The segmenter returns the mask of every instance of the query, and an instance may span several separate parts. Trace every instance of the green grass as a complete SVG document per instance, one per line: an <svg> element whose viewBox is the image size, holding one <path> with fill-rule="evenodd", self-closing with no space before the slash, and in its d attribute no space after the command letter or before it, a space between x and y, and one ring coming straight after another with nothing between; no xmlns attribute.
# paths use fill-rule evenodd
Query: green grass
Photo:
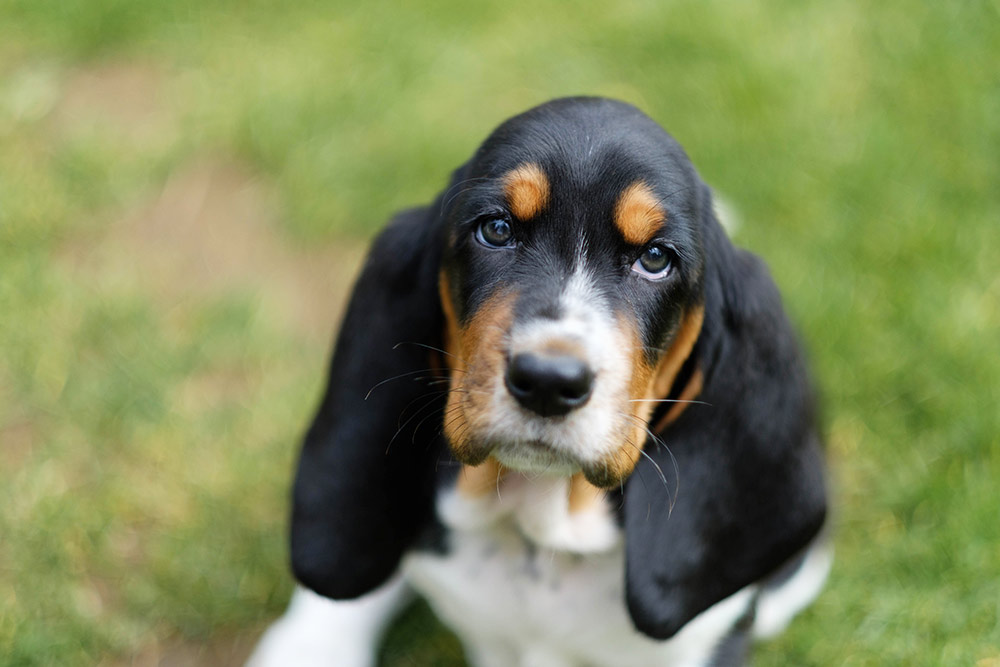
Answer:
<svg viewBox="0 0 1000 667"><path fill-rule="evenodd" d="M283 534L292 461L322 381L328 341L361 245L396 208L429 200L494 125L510 115L554 96L589 92L637 103L681 139L702 173L741 213L738 241L766 257L807 344L823 394L835 494L837 562L825 594L780 639L758 647L755 664L996 664L1000 657L1000 160L1000 6L995 2L618 2L568 6L554 2L298 3L93 0L0 2L0 664L126 664L131 657L183 656L209 664L220 641L239 653L282 607L290 590ZM386 664L427 664L438 653L458 663L457 645L418 607L393 631Z"/></svg>

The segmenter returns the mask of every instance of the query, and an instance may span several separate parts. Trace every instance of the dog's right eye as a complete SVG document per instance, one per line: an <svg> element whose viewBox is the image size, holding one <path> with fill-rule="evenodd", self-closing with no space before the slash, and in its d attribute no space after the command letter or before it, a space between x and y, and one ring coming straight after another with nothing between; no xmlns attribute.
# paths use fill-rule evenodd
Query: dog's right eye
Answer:
<svg viewBox="0 0 1000 667"><path fill-rule="evenodd" d="M631 270L650 280L658 280L667 276L672 269L676 253L672 247L658 242L654 242L646 247L643 252L633 265Z"/></svg>
<svg viewBox="0 0 1000 667"><path fill-rule="evenodd" d="M478 225L476 232L476 237L479 242L490 248L501 248L512 247L514 244L514 239L512 227L508 221L502 218L491 218L483 221Z"/></svg>

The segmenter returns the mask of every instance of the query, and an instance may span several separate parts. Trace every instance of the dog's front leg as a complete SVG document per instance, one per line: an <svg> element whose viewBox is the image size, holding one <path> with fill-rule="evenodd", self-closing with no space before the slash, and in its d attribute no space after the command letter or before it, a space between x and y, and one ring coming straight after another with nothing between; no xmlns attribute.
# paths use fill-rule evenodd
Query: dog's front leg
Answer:
<svg viewBox="0 0 1000 667"><path fill-rule="evenodd" d="M379 588L357 599L337 601L322 597L300 586L296 588L286 612L264 634L247 663L247 667L284 667L290 665L313 667L336 665L346 667L367 667L374 664L380 637L386 626L411 597L411 593L401 576L397 574Z"/></svg>

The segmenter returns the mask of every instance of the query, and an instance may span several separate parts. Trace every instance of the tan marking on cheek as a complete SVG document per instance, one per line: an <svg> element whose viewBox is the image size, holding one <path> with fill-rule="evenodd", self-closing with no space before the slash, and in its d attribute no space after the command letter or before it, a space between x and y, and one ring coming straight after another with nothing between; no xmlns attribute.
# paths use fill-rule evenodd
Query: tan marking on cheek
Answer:
<svg viewBox="0 0 1000 667"><path fill-rule="evenodd" d="M696 368L682 391L678 396L677 401L652 429L654 433L658 433L677 420L684 411L700 394L703 387L703 374L700 368Z"/></svg>
<svg viewBox="0 0 1000 667"><path fill-rule="evenodd" d="M619 316L618 325L619 331L628 332L628 339L622 344L632 351L632 374L628 385L623 388L620 398L621 427L617 434L617 446L600 460L583 468L586 479L595 486L603 488L612 488L617 486L630 474L639 458L647 436L645 427L656 404L645 402L634 402L630 399L642 397L651 387L655 368L646 362L643 344L633 321Z"/></svg>
<svg viewBox="0 0 1000 667"><path fill-rule="evenodd" d="M623 479L629 475L638 461L642 454L647 434L644 426L653 410L653 404L634 403L632 410L634 419L630 420L631 433L626 435L623 445L615 454L610 466L611 471L618 480Z"/></svg>
<svg viewBox="0 0 1000 667"><path fill-rule="evenodd" d="M583 473L576 473L571 477L570 484L568 504L569 512L572 514L588 510L599 502L604 495L604 491L588 482Z"/></svg>
<svg viewBox="0 0 1000 667"><path fill-rule="evenodd" d="M456 326L456 330L450 334L452 372L450 380L450 388L444 414L444 432L456 457L465 464L475 465L482 463L489 452L477 437L489 423L492 399L497 380L502 376L504 364L504 339L513 316L514 294L497 290L480 308L465 327Z"/></svg>
<svg viewBox="0 0 1000 667"><path fill-rule="evenodd" d="M507 471L496 459L489 457L481 465L475 466L466 465L461 468L456 484L456 491L461 495L467 498L480 498L497 489L501 480Z"/></svg>
<svg viewBox="0 0 1000 667"><path fill-rule="evenodd" d="M510 210L518 219L525 221L533 218L544 209L548 202L550 194L550 187L548 179L540 166L534 163L527 163L512 170L503 176L504 192Z"/></svg>
<svg viewBox="0 0 1000 667"><path fill-rule="evenodd" d="M647 184L641 181L636 181L623 191L615 207L614 222L626 241L635 245L643 245L649 242L657 233L666 219L666 214L652 190Z"/></svg>
<svg viewBox="0 0 1000 667"><path fill-rule="evenodd" d="M704 317L704 309L701 305L687 312L684 316L680 327L670 348L659 364L657 370L651 398L663 398L667 396L682 366L689 356L700 334Z"/></svg>
<svg viewBox="0 0 1000 667"><path fill-rule="evenodd" d="M632 341L632 364L633 372L632 379L629 389L629 411L632 417L628 425L630 429L625 447L636 450L632 458L633 466L640 456L638 451L645 443L647 436L645 427L655 408L656 404L645 399L650 398L655 378L655 368L647 362L644 345L640 335L633 325L631 329Z"/></svg>
<svg viewBox="0 0 1000 667"><path fill-rule="evenodd" d="M632 376L628 391L626 413L632 416L625 421L621 445L599 464L607 478L598 480L606 483L597 485L612 486L631 473L641 454L641 450L648 436L647 429L649 420L657 404L654 400L666 398L678 373L691 352L700 334L704 313L703 308L699 306L686 313L669 349L655 367L647 362L641 337L635 327L635 323L622 319L618 325L630 331L632 355ZM701 391L701 376L700 371L693 375L680 399L691 400ZM672 415L676 418L687 404L677 403L668 413L668 418Z"/></svg>
<svg viewBox="0 0 1000 667"><path fill-rule="evenodd" d="M450 282L446 273L443 269L439 275L439 295L445 322L445 329L443 333L444 348L447 353L445 362L452 371L452 375L454 375L455 364L459 357L457 348L459 337L459 325L451 297Z"/></svg>

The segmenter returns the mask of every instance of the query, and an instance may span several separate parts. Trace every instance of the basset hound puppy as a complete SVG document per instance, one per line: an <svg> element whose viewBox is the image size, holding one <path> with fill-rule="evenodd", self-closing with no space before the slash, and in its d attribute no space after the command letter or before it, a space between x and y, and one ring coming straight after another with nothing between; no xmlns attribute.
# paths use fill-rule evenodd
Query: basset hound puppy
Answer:
<svg viewBox="0 0 1000 667"><path fill-rule="evenodd" d="M335 348L326 392L303 446L293 492L290 559L299 587L285 616L266 633L250 663L256 665L367 665L375 658L380 633L412 591L424 597L439 617L460 636L472 665L732 665L744 661L751 638L776 634L817 595L829 570L824 459L807 368L768 271L761 259L732 245L714 213L711 194L676 141L642 112L624 103L595 97L551 101L508 120L492 133L431 205L400 213L376 239L357 283Z"/></svg>

